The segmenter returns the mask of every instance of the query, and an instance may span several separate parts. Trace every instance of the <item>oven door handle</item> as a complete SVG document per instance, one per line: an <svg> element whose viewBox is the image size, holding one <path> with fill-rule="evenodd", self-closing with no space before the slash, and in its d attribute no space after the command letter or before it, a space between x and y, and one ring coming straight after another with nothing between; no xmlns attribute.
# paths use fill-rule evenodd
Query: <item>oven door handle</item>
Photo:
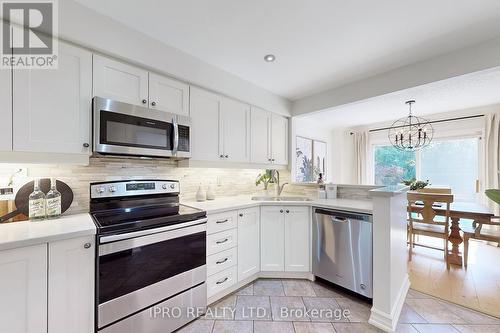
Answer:
<svg viewBox="0 0 500 333"><path fill-rule="evenodd" d="M117 241L128 239L155 234L167 231L171 231L184 228L195 225L200 224L205 224L208 220L207 218L203 218L179 224L156 228L121 234L106 236L101 237L98 244L104 244Z"/></svg>
<svg viewBox="0 0 500 333"><path fill-rule="evenodd" d="M139 237L129 238L109 243L101 244L99 246L99 257L144 246L187 236L206 232L206 223L199 223L187 227L161 232L156 232L148 235L144 235Z"/></svg>

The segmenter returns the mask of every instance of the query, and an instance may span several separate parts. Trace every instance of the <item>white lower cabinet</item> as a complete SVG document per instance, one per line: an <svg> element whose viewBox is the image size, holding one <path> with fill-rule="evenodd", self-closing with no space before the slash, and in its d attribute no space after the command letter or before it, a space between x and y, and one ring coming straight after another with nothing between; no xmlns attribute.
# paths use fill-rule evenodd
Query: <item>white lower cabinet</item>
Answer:
<svg viewBox="0 0 500 333"><path fill-rule="evenodd" d="M48 278L48 333L88 333L94 331L94 305L95 295L94 291L95 247L94 237L90 236L53 242L48 244L48 265L49 269Z"/></svg>
<svg viewBox="0 0 500 333"><path fill-rule="evenodd" d="M40 333L47 332L47 244L33 246L9 250L0 251L0 332L19 333Z"/></svg>
<svg viewBox="0 0 500 333"><path fill-rule="evenodd" d="M208 215L206 247L207 260L206 258L207 272L207 299L215 295L222 292L226 289L232 287L237 282L238 246L237 210Z"/></svg>
<svg viewBox="0 0 500 333"><path fill-rule="evenodd" d="M261 271L277 271L306 272L310 270L310 218L309 207L299 206L262 206L261 211Z"/></svg>
<svg viewBox="0 0 500 333"><path fill-rule="evenodd" d="M261 244L260 248L261 258L261 271L284 271L284 227L285 219L283 207L279 206L263 206L261 209Z"/></svg>
<svg viewBox="0 0 500 333"><path fill-rule="evenodd" d="M310 271L310 256L311 252L310 247L310 211L309 207L299 206L284 206L285 216L285 224L284 228L285 242L285 271L300 272L306 272Z"/></svg>
<svg viewBox="0 0 500 333"><path fill-rule="evenodd" d="M236 246L234 248L224 251L208 256L206 261L207 267L207 275L210 276L214 274L218 273L226 269L236 265L238 261L238 251Z"/></svg>
<svg viewBox="0 0 500 333"><path fill-rule="evenodd" d="M260 271L260 253L259 249L260 237L260 210L257 206L256 208L243 209L238 211L238 281L243 280Z"/></svg>
<svg viewBox="0 0 500 333"><path fill-rule="evenodd" d="M94 286L95 253L94 236L90 236L46 243L38 245L8 250L0 251L0 332L19 333L94 333L94 301L95 297Z"/></svg>
<svg viewBox="0 0 500 333"><path fill-rule="evenodd" d="M237 268L238 267L234 266L230 268L218 273L208 277L207 280L207 297L209 298L217 294L234 285L237 281Z"/></svg>

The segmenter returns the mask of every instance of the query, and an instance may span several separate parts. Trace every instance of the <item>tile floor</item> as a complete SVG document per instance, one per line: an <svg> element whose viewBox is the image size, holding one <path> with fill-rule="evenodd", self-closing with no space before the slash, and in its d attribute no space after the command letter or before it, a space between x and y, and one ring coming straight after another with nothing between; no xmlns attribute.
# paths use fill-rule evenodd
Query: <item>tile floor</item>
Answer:
<svg viewBox="0 0 500 333"><path fill-rule="evenodd" d="M289 333L368 333L381 331L367 323L370 313L370 304L338 289L320 282L299 280L259 279L209 307L206 316L191 323L177 332L184 333L252 333ZM403 309L397 333L500 333L500 320L430 296L410 289Z"/></svg>

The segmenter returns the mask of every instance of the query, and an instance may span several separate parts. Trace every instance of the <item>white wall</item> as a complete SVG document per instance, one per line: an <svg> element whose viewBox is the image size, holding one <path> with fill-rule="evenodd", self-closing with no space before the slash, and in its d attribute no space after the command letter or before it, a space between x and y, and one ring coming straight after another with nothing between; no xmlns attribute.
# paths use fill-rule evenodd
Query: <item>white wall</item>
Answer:
<svg viewBox="0 0 500 333"><path fill-rule="evenodd" d="M291 103L287 100L221 69L215 67L201 60L175 48L171 47L95 12L71 0L59 1L59 38L98 51L135 64L223 94L260 107L267 110L285 115L290 115Z"/></svg>

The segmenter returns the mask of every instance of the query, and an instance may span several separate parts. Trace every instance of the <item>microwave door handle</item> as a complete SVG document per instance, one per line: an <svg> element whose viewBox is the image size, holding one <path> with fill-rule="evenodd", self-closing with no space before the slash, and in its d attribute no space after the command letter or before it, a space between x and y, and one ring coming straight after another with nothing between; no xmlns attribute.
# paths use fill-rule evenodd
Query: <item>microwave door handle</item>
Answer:
<svg viewBox="0 0 500 333"><path fill-rule="evenodd" d="M173 156L177 155L179 143L179 132L177 118L175 115L173 118L174 139L172 153Z"/></svg>

